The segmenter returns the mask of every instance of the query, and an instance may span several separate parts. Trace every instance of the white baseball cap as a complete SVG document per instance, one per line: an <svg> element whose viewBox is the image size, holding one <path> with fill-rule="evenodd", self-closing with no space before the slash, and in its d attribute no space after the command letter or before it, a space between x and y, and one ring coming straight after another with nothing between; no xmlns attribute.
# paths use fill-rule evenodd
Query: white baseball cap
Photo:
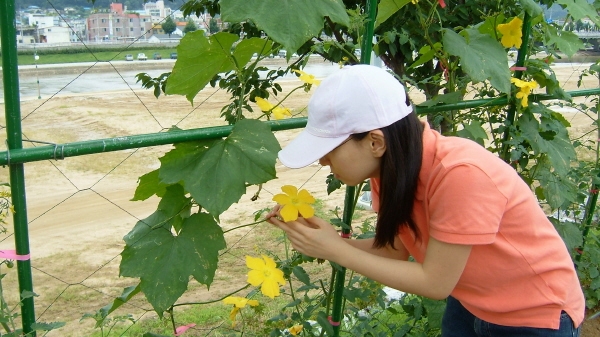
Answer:
<svg viewBox="0 0 600 337"><path fill-rule="evenodd" d="M324 79L315 91L308 104L308 120L306 128L278 154L281 163L290 168L299 168L307 166L316 161L334 149L353 134L366 132L388 126L403 118L413 111L412 105L408 104L404 87L397 79L386 71L378 67L366 65L347 66Z"/></svg>

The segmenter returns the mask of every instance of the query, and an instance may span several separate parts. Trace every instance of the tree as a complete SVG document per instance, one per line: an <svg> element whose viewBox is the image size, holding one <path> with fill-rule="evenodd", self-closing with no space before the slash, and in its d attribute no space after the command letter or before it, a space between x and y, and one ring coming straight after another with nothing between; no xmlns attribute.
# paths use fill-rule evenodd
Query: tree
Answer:
<svg viewBox="0 0 600 337"><path fill-rule="evenodd" d="M176 29L176 25L175 23L169 15L162 24L162 27L163 31L171 37L171 35Z"/></svg>
<svg viewBox="0 0 600 337"><path fill-rule="evenodd" d="M187 34L188 32L192 32L197 30L198 29L195 23L190 19L189 19L184 29L184 33Z"/></svg>
<svg viewBox="0 0 600 337"><path fill-rule="evenodd" d="M212 34L219 32L220 30L217 20L216 20L213 18L211 18L209 22L209 32Z"/></svg>

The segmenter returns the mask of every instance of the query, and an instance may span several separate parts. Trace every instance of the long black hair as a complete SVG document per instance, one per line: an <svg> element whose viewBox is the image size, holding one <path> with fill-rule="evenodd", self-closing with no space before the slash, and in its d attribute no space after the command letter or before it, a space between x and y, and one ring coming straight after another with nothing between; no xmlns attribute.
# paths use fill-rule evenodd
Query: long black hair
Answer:
<svg viewBox="0 0 600 337"><path fill-rule="evenodd" d="M386 127L380 129L385 137L386 150L381 159L380 178L380 202L374 243L374 247L379 248L389 245L394 248L394 241L400 228L406 226L414 233L416 239L420 239L420 231L411 216L421 167L423 150L423 125L414 112ZM369 132L353 135L359 139L364 138Z"/></svg>

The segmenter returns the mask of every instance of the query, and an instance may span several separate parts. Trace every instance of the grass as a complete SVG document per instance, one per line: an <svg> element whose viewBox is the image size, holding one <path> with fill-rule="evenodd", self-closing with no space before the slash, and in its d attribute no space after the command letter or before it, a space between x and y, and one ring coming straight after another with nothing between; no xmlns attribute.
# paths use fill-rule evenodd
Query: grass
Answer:
<svg viewBox="0 0 600 337"><path fill-rule="evenodd" d="M145 53L148 59L152 59L154 53L160 53L163 59L168 59L171 52L176 52L176 48L170 48L166 49L162 48L149 48L147 49L140 49L130 50L126 49L110 51L87 52L68 54L47 54L39 55L37 62L38 65L49 64L76 63L87 62L125 60L125 54L132 54L135 61L138 53ZM18 57L18 65L32 65L36 64L33 55L21 54Z"/></svg>

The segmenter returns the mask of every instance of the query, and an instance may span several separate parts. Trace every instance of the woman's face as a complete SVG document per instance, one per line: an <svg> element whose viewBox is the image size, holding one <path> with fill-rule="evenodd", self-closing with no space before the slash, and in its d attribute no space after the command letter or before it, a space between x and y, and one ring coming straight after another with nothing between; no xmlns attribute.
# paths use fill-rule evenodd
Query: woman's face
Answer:
<svg viewBox="0 0 600 337"><path fill-rule="evenodd" d="M356 140L351 137L319 160L319 163L324 166L329 166L331 171L337 179L350 186L355 186L370 178L378 178L379 176L381 161L381 157L385 151L385 143L383 139L383 135L380 130L374 130L361 140Z"/></svg>

